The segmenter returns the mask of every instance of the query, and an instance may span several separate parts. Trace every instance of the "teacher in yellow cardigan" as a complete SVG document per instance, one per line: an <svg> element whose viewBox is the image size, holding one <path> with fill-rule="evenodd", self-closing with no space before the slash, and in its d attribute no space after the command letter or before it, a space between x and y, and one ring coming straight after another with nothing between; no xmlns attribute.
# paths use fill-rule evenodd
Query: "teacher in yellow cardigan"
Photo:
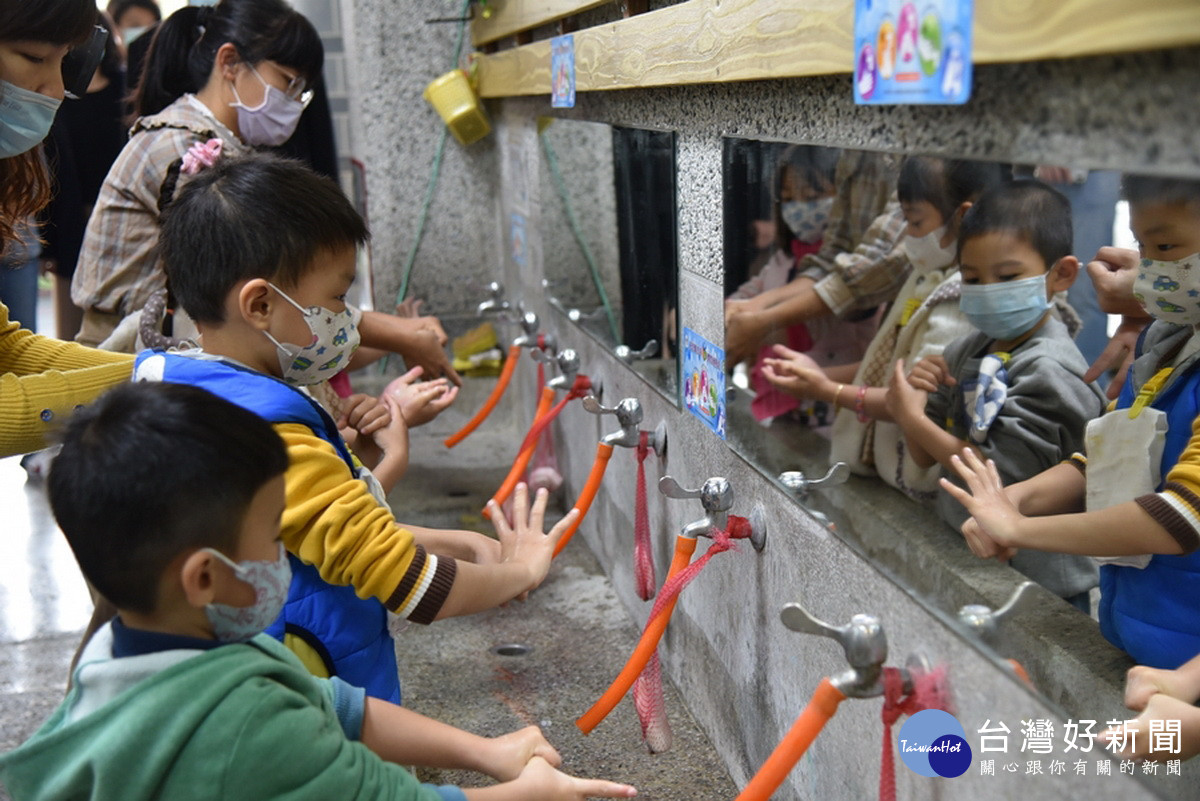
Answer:
<svg viewBox="0 0 1200 801"><path fill-rule="evenodd" d="M96 6L94 0L0 0L0 251L15 239L15 225L41 209L49 199L51 184L39 148L67 91L85 89L103 51L95 47ZM45 448L50 433L78 406L89 402L113 385L130 379L132 356L105 352L33 334L9 318L7 308L0 304L0 457Z"/></svg>

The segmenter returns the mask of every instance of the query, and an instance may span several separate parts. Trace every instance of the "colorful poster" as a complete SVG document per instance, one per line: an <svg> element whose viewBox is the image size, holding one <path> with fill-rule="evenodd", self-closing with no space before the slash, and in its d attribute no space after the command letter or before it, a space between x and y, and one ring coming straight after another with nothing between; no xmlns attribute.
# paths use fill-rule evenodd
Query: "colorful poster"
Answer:
<svg viewBox="0 0 1200 801"><path fill-rule="evenodd" d="M972 75L972 44L973 0L855 0L855 40L854 93L857 104L963 104L970 98Z"/></svg>
<svg viewBox="0 0 1200 801"><path fill-rule="evenodd" d="M575 106L576 88L575 65L573 42L573 35L568 34L551 39L551 71L552 89L551 106L557 108L570 108Z"/></svg>
<svg viewBox="0 0 1200 801"><path fill-rule="evenodd" d="M726 398L724 365L725 359L724 351L701 337L691 329L684 327L683 332L682 381L684 389L684 402L687 409L723 439L726 435Z"/></svg>

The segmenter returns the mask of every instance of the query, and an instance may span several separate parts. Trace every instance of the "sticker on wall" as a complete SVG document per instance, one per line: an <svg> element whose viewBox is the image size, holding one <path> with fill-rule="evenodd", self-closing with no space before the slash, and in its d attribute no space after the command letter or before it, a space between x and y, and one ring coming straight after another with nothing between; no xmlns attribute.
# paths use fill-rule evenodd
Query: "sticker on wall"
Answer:
<svg viewBox="0 0 1200 801"><path fill-rule="evenodd" d="M523 267L527 264L528 256L526 233L526 220L523 214L513 212L510 216L510 246L512 259L518 265Z"/></svg>
<svg viewBox="0 0 1200 801"><path fill-rule="evenodd" d="M969 100L972 80L972 42L973 0L855 0L855 34L854 95L857 104L962 104Z"/></svg>
<svg viewBox="0 0 1200 801"><path fill-rule="evenodd" d="M573 34L551 38L551 106L557 108L570 108L575 106L576 92L576 79Z"/></svg>
<svg viewBox="0 0 1200 801"><path fill-rule="evenodd" d="M719 436L724 439L726 435L726 399L724 366L725 360L724 351L706 340L689 328L683 327L682 370L685 406L694 415L702 420Z"/></svg>

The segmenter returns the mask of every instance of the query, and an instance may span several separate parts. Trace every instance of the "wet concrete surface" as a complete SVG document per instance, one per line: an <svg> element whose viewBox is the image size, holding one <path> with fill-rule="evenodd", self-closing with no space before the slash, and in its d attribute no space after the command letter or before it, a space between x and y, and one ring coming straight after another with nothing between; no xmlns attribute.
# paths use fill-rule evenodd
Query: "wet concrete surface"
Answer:
<svg viewBox="0 0 1200 801"><path fill-rule="evenodd" d="M573 722L601 695L631 653L639 632L619 602L601 568L580 537L575 539L556 561L545 583L527 602L462 619L440 621L428 627L407 625L397 640L405 704L422 713L484 735L499 735L530 724L539 725L564 758L563 769L576 775L607 778L636 784L643 799L702 801L733 798L737 791L703 733L696 727L676 689L666 681L666 705L675 740L671 751L651 756L644 747L631 699L627 697L589 737L582 736ZM71 553L50 517L41 485L28 481L16 458L0 460L0 505L6 519L5 558L0 561L0 752L16 746L36 730L65 693L67 665L90 613L90 600ZM462 470L473 458L467 448L451 457L430 437L416 436L413 442L413 462L407 477L390 499L400 518L435 527L491 529L477 512L504 475L502 468ZM490 782L477 774L422 770L422 780L482 787ZM501 656L492 649L513 642L529 648L524 656ZM480 451L503 452L503 445L482 435L475 445Z"/></svg>

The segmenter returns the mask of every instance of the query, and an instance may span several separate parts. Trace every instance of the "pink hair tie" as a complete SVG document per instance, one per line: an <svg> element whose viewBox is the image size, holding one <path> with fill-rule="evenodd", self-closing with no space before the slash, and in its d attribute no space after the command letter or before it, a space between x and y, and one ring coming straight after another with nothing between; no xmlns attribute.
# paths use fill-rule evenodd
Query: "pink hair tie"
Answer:
<svg viewBox="0 0 1200 801"><path fill-rule="evenodd" d="M213 166L222 153L223 143L221 139L213 138L202 144L198 143L192 145L184 156L181 171L187 175L196 175L201 169Z"/></svg>

